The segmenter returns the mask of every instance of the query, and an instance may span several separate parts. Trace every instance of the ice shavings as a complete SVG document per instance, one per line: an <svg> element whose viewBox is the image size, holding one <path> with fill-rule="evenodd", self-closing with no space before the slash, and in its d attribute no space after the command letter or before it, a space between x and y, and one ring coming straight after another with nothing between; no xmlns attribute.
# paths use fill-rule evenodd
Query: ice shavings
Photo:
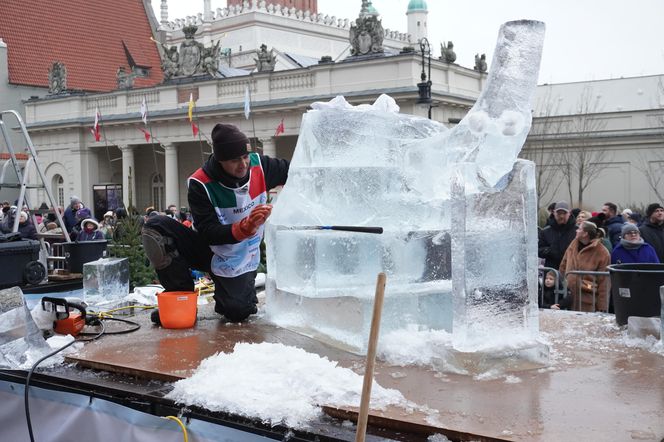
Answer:
<svg viewBox="0 0 664 442"><path fill-rule="evenodd" d="M183 404L199 406L212 411L222 411L259 419L263 422L273 425L283 424L295 428L302 428L321 414L320 406L359 406L361 395L363 378L352 370L341 367L335 362L295 347L269 343L252 344L238 343L231 354L219 353L204 360L191 377L177 382L167 397ZM390 405L408 407L413 407L398 390L386 389L374 382L372 389L371 409L383 409Z"/></svg>

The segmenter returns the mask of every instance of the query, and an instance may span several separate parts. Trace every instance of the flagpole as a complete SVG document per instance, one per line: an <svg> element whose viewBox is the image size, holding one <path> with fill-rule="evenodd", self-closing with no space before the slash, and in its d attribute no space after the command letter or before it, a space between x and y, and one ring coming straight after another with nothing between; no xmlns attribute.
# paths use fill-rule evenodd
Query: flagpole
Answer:
<svg viewBox="0 0 664 442"><path fill-rule="evenodd" d="M250 114L252 123L253 136L252 151L255 151L257 146L257 137L255 128L255 124L254 115L252 111L251 113L251 92L249 87L247 86L249 101ZM264 151L260 153L264 154Z"/></svg>
<svg viewBox="0 0 664 442"><path fill-rule="evenodd" d="M155 168L155 175L158 175L159 173L155 147L154 142L155 140L152 134L152 130L151 125L147 123L148 119L147 120L148 112L148 106L146 96L145 94L143 97L145 105L145 119L142 118L145 125L147 125L150 136L151 145L152 149L153 157Z"/></svg>
<svg viewBox="0 0 664 442"><path fill-rule="evenodd" d="M107 154L107 158L109 165L109 171L112 172L112 166L109 148L108 145L108 140L106 136L105 130L105 126L103 125L102 124L102 115L100 111L99 110L98 101L96 98L95 103L95 110L96 114L95 117L98 118L99 122L99 126L101 126L102 135L104 140L105 149Z"/></svg>

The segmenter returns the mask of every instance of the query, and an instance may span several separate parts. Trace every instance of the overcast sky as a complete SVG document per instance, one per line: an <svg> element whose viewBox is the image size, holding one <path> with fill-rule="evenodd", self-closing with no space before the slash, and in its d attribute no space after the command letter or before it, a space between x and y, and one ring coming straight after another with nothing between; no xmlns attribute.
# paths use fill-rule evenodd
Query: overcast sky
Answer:
<svg viewBox="0 0 664 442"><path fill-rule="evenodd" d="M473 0L469 1L451 0L428 0L429 39L437 57L441 41L453 40L458 64L473 68L475 53L486 53L490 62L499 28L503 22L518 19L537 19L545 22L547 28L539 83L553 83L658 74L664 74L664 0ZM407 32L406 10L409 0L374 0L373 4L380 14L384 28ZM318 12L352 20L359 15L361 0L318 0ZM203 0L169 0L169 19L181 18L203 11ZM212 9L226 6L226 0L212 0ZM156 16L160 17L160 0L152 0Z"/></svg>

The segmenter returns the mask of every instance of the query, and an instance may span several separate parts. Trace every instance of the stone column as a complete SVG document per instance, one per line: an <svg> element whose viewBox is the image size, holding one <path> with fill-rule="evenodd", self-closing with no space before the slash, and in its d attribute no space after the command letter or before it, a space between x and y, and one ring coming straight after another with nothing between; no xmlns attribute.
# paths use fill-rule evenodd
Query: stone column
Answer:
<svg viewBox="0 0 664 442"><path fill-rule="evenodd" d="M272 158L276 157L276 141L274 137L267 137L265 138L260 138L261 143L262 141L263 147L263 154L272 157Z"/></svg>
<svg viewBox="0 0 664 442"><path fill-rule="evenodd" d="M179 188L180 182L179 178L178 155L178 145L174 143L165 143L163 145L165 153L165 175L164 179L165 191L165 202L166 206L174 204L179 208L180 207L179 200Z"/></svg>
<svg viewBox="0 0 664 442"><path fill-rule="evenodd" d="M126 145L118 145L118 147L122 153L123 201L126 208L128 208L132 205L136 206L136 176L134 152L134 146Z"/></svg>

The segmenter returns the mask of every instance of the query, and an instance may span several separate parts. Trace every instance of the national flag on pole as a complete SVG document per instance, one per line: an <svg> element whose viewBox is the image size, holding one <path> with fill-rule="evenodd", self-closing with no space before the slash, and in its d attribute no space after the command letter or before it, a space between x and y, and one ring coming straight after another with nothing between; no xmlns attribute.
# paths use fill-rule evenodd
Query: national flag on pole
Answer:
<svg viewBox="0 0 664 442"><path fill-rule="evenodd" d="M144 128L140 127L137 128L142 132L143 132L146 142L149 142L151 137L150 132Z"/></svg>
<svg viewBox="0 0 664 442"><path fill-rule="evenodd" d="M190 98L188 106L188 117L190 122L193 122L193 110L194 106L193 93L190 93Z"/></svg>
<svg viewBox="0 0 664 442"><path fill-rule="evenodd" d="M193 136L197 136L199 132L199 129L197 125L192 120L191 124L192 126L192 130Z"/></svg>
<svg viewBox="0 0 664 442"><path fill-rule="evenodd" d="M250 96L249 87L247 86L245 87L244 106L244 114L246 119L249 119L250 113Z"/></svg>
<svg viewBox="0 0 664 442"><path fill-rule="evenodd" d="M282 118L279 124L276 128L274 136L276 137L277 136L285 131L284 126L283 118Z"/></svg>
<svg viewBox="0 0 664 442"><path fill-rule="evenodd" d="M147 125L147 120L148 112L146 100L146 97L144 96L141 104L140 111L142 120L145 125Z"/></svg>
<svg viewBox="0 0 664 442"><path fill-rule="evenodd" d="M94 125L92 129L90 129L94 137L96 142L98 142L101 140L100 121L100 114L98 108L99 107L96 107L95 114L95 118Z"/></svg>

